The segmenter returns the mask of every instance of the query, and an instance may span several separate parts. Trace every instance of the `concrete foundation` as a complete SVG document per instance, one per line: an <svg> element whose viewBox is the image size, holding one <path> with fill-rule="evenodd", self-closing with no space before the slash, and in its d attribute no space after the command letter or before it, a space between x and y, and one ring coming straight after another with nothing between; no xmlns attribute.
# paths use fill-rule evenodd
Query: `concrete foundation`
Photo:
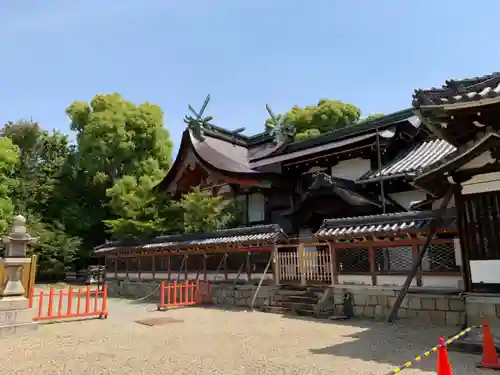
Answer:
<svg viewBox="0 0 500 375"><path fill-rule="evenodd" d="M464 324L472 325L481 324L483 320L487 319L492 327L500 327L500 296L484 295L470 295L463 298L457 294L423 291L418 293L414 290L406 296L398 312L398 317L403 320L409 320L440 325L462 326ZM331 309L338 314L342 314L345 294L350 295L354 316L358 318L369 319L386 319L399 293L399 289L380 287L356 286L325 288L332 289L327 299L322 301L323 308ZM210 298L213 304L225 306L249 307L256 288L254 284L235 285L229 282L225 283L211 284ZM142 298L149 295L146 300L157 303L160 295L159 287L161 283L153 281L108 280L108 292L110 297ZM265 305L272 305L274 301L279 300L280 290L277 286L270 284L262 286L255 301L255 308L259 308Z"/></svg>
<svg viewBox="0 0 500 375"><path fill-rule="evenodd" d="M460 326L466 322L466 310L468 314L467 318L468 322L475 322L480 320L480 314L485 311L496 312L500 310L486 304L473 303L466 309L465 300L457 295L428 293L409 293L405 298L398 312L399 319L412 320L425 323ZM322 300L323 308L329 308L338 314L342 314L345 294L350 293L354 317L366 319L387 319L392 306L396 300L399 290L387 288L352 286L350 287L334 287L327 300ZM212 303L223 306L249 307L256 288L254 284L236 285L229 283L211 284L211 291L210 296ZM158 302L160 294L159 287L161 283L152 281L108 280L108 292L110 296L120 296L130 298L142 298L149 295L148 300L152 302ZM255 308L259 308L265 305L272 305L274 301L279 299L280 288L274 285L263 285L255 301Z"/></svg>
<svg viewBox="0 0 500 375"><path fill-rule="evenodd" d="M38 324L32 320L35 315L34 309L28 308L28 300L24 297L12 299L8 298L0 299L0 338L13 334L22 334L38 329Z"/></svg>

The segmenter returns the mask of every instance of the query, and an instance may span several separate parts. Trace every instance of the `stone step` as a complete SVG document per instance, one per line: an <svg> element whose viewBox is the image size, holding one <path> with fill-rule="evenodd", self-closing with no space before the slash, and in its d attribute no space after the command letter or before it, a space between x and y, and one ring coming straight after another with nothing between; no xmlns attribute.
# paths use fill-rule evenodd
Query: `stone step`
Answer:
<svg viewBox="0 0 500 375"><path fill-rule="evenodd" d="M282 314L291 313L292 311L291 309L284 307L272 305L266 305L261 307L261 311L269 313Z"/></svg>
<svg viewBox="0 0 500 375"><path fill-rule="evenodd" d="M317 304L319 299L315 296L314 297L310 296L302 295L295 295L291 296L287 296L286 301L292 302L305 303L313 304Z"/></svg>
<svg viewBox="0 0 500 375"><path fill-rule="evenodd" d="M305 286L296 285L290 284L282 284L284 285L280 285L280 290L297 291L301 291L305 292L309 289Z"/></svg>
<svg viewBox="0 0 500 375"><path fill-rule="evenodd" d="M287 308L292 309L314 309L316 305L317 304L312 304L305 302L304 302L285 301L277 303L273 304L273 305Z"/></svg>
<svg viewBox="0 0 500 375"><path fill-rule="evenodd" d="M14 335L21 335L29 333L34 331L38 329L38 323L36 322L30 322L28 323L24 323L8 325L1 325L0 328L0 338L2 338Z"/></svg>
<svg viewBox="0 0 500 375"><path fill-rule="evenodd" d="M0 310L0 326L15 324L29 323L32 322L36 314L35 309L31 309L13 310Z"/></svg>

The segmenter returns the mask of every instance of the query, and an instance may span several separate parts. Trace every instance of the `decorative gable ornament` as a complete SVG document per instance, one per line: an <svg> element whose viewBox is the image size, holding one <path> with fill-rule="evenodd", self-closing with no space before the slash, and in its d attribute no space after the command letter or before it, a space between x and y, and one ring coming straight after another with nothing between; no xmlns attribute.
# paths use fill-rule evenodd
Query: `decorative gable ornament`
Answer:
<svg viewBox="0 0 500 375"><path fill-rule="evenodd" d="M285 116L275 116L269 105L266 104L266 109L270 116L273 122L273 128L268 132L274 139L274 143L279 145L295 141L296 127L289 123L288 124Z"/></svg>
<svg viewBox="0 0 500 375"><path fill-rule="evenodd" d="M199 112L196 112L191 105L188 105L188 109L195 117L187 115L184 117L184 121L187 125L196 139L201 142L205 140L204 133L204 129L211 129L210 121L213 120L213 116L209 116L203 117L204 112L210 100L210 94L208 94Z"/></svg>

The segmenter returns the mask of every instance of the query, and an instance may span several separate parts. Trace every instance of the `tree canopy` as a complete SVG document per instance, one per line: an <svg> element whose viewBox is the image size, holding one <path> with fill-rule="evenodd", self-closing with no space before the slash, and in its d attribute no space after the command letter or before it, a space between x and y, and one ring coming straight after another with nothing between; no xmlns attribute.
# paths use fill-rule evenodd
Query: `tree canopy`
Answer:
<svg viewBox="0 0 500 375"><path fill-rule="evenodd" d="M362 111L354 105L335 100L321 99L317 105L307 106L303 107L295 106L287 112L278 116L278 118L285 117L285 122L293 125L296 129L296 134L295 139L298 140L317 136L333 130L340 129L354 124L358 122ZM270 118L266 120L265 126L268 131L274 126L274 121Z"/></svg>

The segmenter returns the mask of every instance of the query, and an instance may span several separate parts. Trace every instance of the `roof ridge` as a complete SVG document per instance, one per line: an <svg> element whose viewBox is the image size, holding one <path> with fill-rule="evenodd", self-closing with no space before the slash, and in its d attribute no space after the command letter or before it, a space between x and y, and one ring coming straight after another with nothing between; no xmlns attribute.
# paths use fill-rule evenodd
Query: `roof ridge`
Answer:
<svg viewBox="0 0 500 375"><path fill-rule="evenodd" d="M404 220L419 220L430 219L434 217L437 211L426 210L428 211L405 211L401 212L360 216L332 219L325 219L320 229L336 227L336 226L345 227L354 224L359 224L360 222L374 225L384 223L398 222ZM453 216L453 210L447 210L444 216L448 217Z"/></svg>
<svg viewBox="0 0 500 375"><path fill-rule="evenodd" d="M277 224L268 224L264 225L249 226L224 229L208 232L185 233L156 236L152 238L136 238L125 240L111 241L107 241L103 244L95 247L95 250L105 247L114 246L134 246L139 245L145 242L153 243L166 242L164 241L176 242L184 240L190 240L214 238L224 237L224 235L229 237L239 235L260 234L265 233L280 232L284 233L283 229Z"/></svg>

